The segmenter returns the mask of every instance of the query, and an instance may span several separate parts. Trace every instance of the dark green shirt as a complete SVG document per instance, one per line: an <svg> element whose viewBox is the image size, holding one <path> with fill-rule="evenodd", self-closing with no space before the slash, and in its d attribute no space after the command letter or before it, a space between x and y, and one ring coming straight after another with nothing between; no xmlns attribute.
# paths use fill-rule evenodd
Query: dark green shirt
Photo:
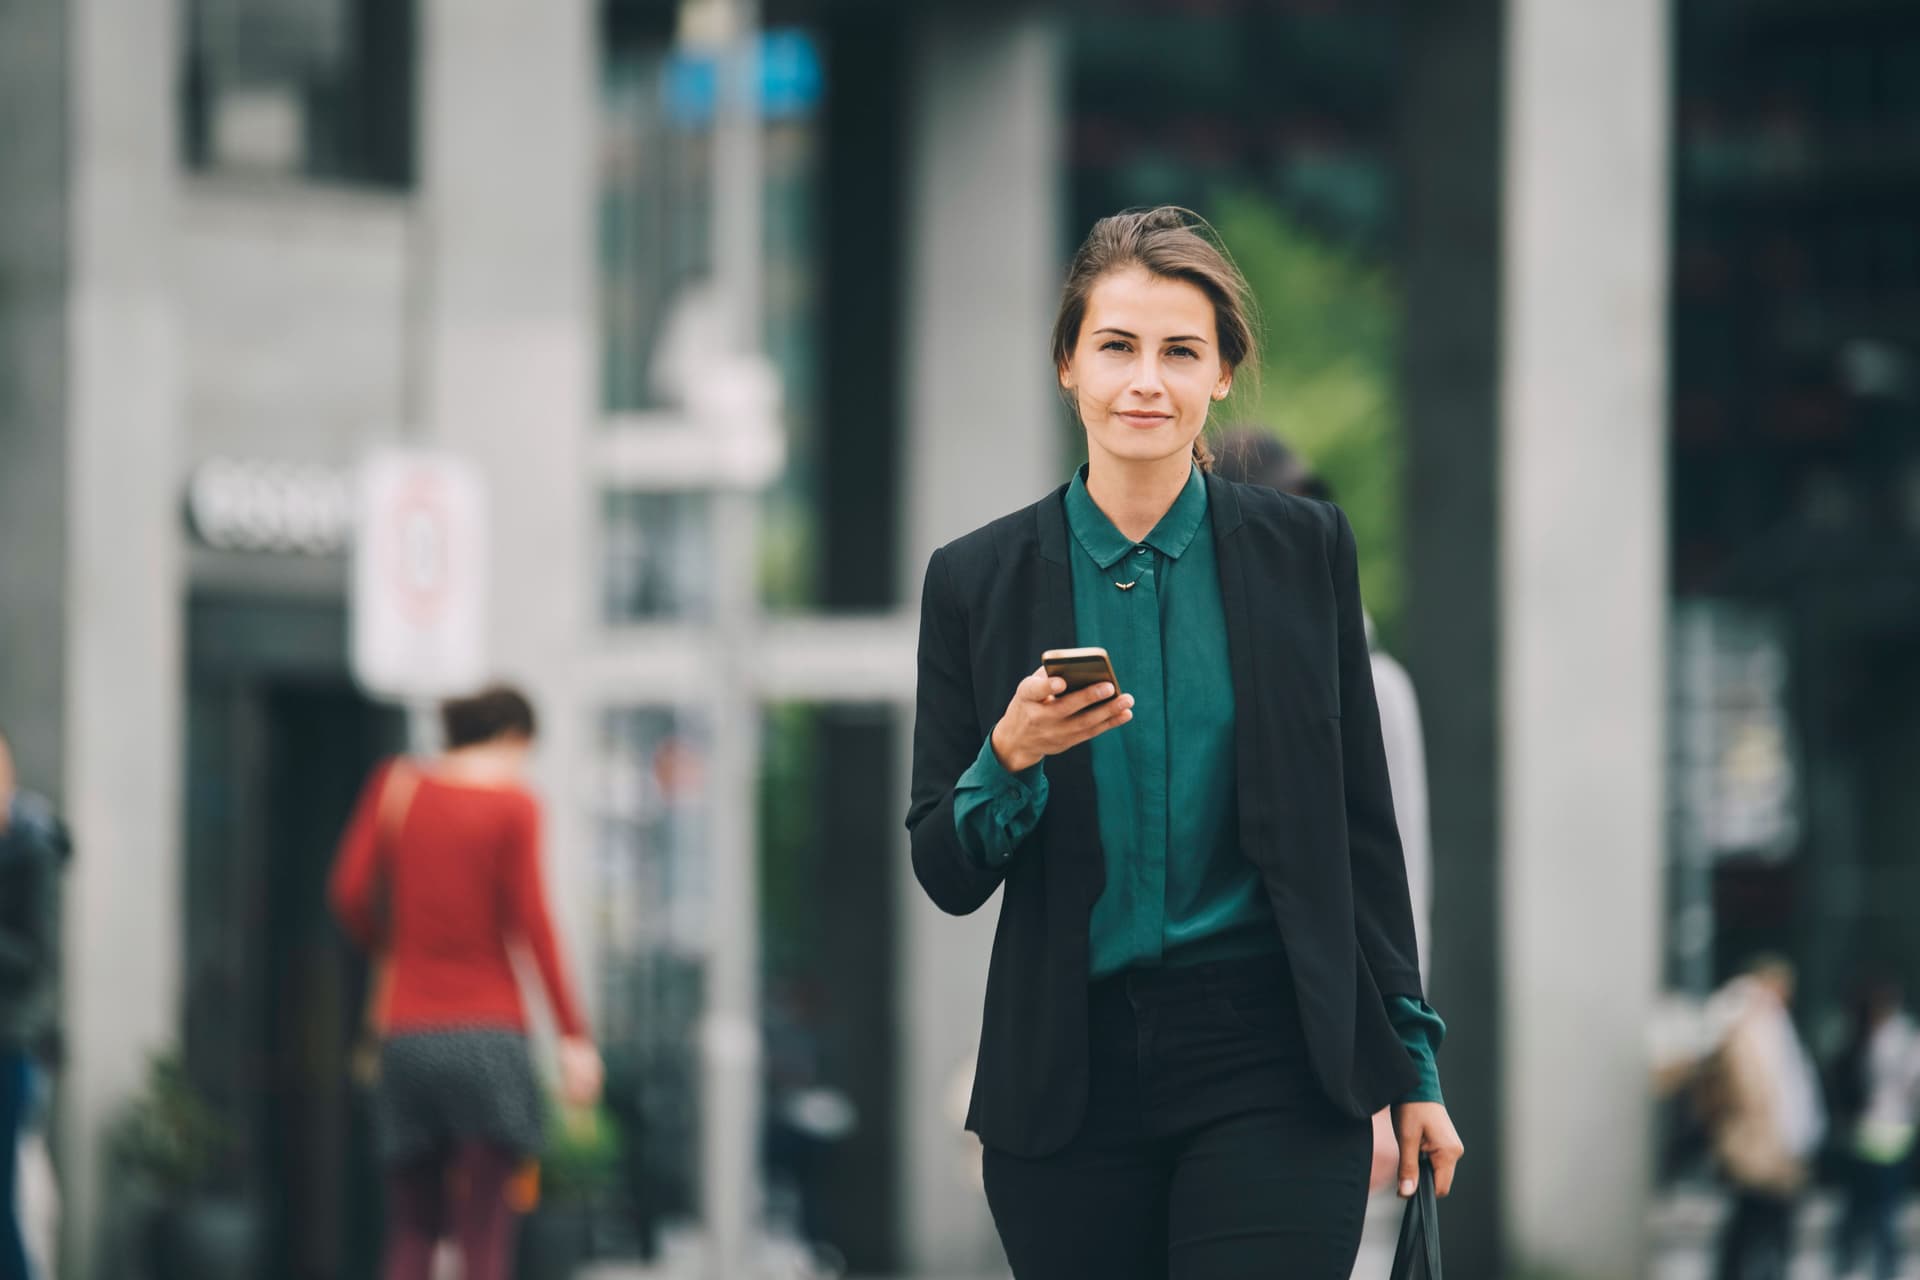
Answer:
<svg viewBox="0 0 1920 1280"><path fill-rule="evenodd" d="M1122 690L1135 696L1132 721L1089 742L1107 883L1090 919L1090 970L1095 979L1127 968L1186 963L1280 949L1282 943L1257 870L1239 851L1236 828L1235 701L1204 477L1197 469L1173 505L1139 545L1126 539L1091 498L1081 469L1065 493L1066 517L1075 542L1070 568L1077 632L1072 644L1106 648ZM989 740L957 786L954 821L963 846L985 863L1006 861L1038 822L1048 797L1043 763L1016 775L1001 766ZM1422 1001L1394 996L1388 1010L1422 1077L1405 1101L1441 1100L1434 1053L1446 1029L1436 1013Z"/></svg>

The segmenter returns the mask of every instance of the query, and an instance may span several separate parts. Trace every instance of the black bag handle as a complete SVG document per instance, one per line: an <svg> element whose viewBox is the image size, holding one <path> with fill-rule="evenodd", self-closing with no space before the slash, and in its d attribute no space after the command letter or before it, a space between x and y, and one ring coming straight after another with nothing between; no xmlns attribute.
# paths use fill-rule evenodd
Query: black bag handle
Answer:
<svg viewBox="0 0 1920 1280"><path fill-rule="evenodd" d="M1415 1194L1406 1204L1389 1280L1442 1280L1437 1198L1431 1163L1423 1156L1420 1161L1418 1186Z"/></svg>

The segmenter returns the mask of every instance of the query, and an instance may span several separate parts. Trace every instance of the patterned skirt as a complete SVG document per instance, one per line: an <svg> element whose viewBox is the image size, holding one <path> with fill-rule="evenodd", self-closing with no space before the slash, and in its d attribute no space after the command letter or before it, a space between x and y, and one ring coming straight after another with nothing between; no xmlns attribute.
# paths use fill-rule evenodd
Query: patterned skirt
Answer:
<svg viewBox="0 0 1920 1280"><path fill-rule="evenodd" d="M505 1029L437 1029L392 1034L382 1044L379 1076L374 1092L375 1135L379 1155L384 1164L408 1163L448 1151L463 1142L484 1141L529 1157L540 1152L544 1142L543 1105L525 1034Z"/></svg>

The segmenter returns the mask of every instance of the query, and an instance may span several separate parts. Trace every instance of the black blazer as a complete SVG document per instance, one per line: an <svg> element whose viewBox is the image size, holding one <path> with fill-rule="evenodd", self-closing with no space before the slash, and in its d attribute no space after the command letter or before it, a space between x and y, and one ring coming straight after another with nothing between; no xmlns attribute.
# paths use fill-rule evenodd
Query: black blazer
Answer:
<svg viewBox="0 0 1920 1280"><path fill-rule="evenodd" d="M1240 848L1261 872L1292 970L1313 1067L1329 1099L1352 1116L1368 1116L1415 1085L1416 1071L1386 1012L1385 996L1421 994L1411 911L1364 631L1352 531L1338 507L1208 475L1206 479L1237 704L1235 735ZM953 915L970 913L1006 884L989 970L980 1047L968 1124L991 1147L1032 1158L1061 1149L1080 1129L1086 1099L1090 911L1105 883L1090 755L1084 744L1046 761L1050 795L1042 820L1003 867L981 867L958 844L953 815L954 787L1044 649L1077 644L1062 490L936 550L928 565L923 594L909 827L914 871L932 902Z"/></svg>

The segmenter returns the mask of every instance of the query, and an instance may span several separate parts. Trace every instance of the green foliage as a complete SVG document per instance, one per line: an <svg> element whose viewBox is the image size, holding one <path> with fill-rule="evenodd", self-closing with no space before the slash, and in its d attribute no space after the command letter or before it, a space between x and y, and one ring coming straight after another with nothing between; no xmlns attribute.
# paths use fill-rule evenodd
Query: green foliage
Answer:
<svg viewBox="0 0 1920 1280"><path fill-rule="evenodd" d="M1362 596L1389 648L1397 636L1402 602L1403 435L1397 392L1400 301L1385 266L1302 225L1258 195L1235 192L1213 202L1213 223L1248 279L1258 303L1263 331L1262 376L1253 388L1237 388L1225 420L1274 432L1307 460L1327 482L1352 523L1359 546Z"/></svg>
<svg viewBox="0 0 1920 1280"><path fill-rule="evenodd" d="M167 1053L151 1057L146 1088L126 1105L109 1134L110 1157L123 1172L172 1197L186 1197L207 1190L235 1152L235 1136L191 1082L178 1055Z"/></svg>
<svg viewBox="0 0 1920 1280"><path fill-rule="evenodd" d="M540 1182L542 1198L551 1201L585 1201L617 1184L623 1151L623 1140L618 1124L604 1107L571 1108L555 1104L550 1109L546 1147L541 1156Z"/></svg>
<svg viewBox="0 0 1920 1280"><path fill-rule="evenodd" d="M781 975L804 969L818 946L819 915L814 841L819 825L818 783L820 742L819 708L816 704L783 702L768 705L764 710L763 757L759 790L762 965L766 974Z"/></svg>

